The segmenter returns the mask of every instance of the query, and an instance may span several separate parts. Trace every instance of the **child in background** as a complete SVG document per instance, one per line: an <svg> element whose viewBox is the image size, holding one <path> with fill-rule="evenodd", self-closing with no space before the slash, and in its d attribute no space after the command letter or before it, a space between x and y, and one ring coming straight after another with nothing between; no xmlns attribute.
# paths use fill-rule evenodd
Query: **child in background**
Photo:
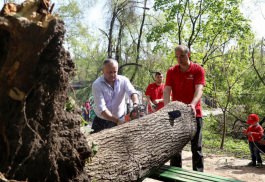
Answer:
<svg viewBox="0 0 265 182"><path fill-rule="evenodd" d="M91 109L91 106L89 100L87 100L84 105L85 109L85 120L88 121L90 120L90 113L89 113Z"/></svg>
<svg viewBox="0 0 265 182"><path fill-rule="evenodd" d="M250 126L246 129L243 130L243 133L248 137L249 145L249 150L250 148L252 162L249 163L250 166L262 167L262 160L260 155L260 151L258 147L258 141L261 140L264 131L262 127L259 123L259 119L258 115L254 114L250 114L248 117L247 122Z"/></svg>

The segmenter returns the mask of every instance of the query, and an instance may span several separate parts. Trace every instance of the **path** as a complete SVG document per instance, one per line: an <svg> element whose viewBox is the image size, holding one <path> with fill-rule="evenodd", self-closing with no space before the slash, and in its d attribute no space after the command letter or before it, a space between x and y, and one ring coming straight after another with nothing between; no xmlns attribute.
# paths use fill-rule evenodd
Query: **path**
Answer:
<svg viewBox="0 0 265 182"><path fill-rule="evenodd" d="M223 113L221 109L219 108L217 108L213 110L205 110L201 111L203 112L203 117L209 116L211 113L213 116L220 115Z"/></svg>
<svg viewBox="0 0 265 182"><path fill-rule="evenodd" d="M229 178L231 178L239 180L246 182L265 182L265 166L263 166L263 168L250 167L246 165L251 161L245 159L241 159L219 155L211 154L205 154L205 160L204 158L205 168L204 172ZM183 151L183 168L190 170L192 169L191 155L191 151ZM153 180L153 179L148 178L143 181L146 182L158 182L157 180Z"/></svg>

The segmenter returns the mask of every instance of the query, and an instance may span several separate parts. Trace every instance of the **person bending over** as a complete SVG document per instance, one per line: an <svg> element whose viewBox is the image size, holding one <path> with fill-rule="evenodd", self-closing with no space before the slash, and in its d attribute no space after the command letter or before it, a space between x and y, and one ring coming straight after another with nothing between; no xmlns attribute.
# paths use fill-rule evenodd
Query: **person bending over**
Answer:
<svg viewBox="0 0 265 182"><path fill-rule="evenodd" d="M126 110L125 94L129 95L133 103L133 106L137 108L139 101L137 92L129 80L126 76L118 75L118 62L113 59L108 59L103 62L103 75L98 78L93 82L92 87L92 93L94 97L95 109L96 116L93 121L92 125L93 133L95 133L107 128L110 128L118 125L124 123L125 119L124 118Z"/></svg>

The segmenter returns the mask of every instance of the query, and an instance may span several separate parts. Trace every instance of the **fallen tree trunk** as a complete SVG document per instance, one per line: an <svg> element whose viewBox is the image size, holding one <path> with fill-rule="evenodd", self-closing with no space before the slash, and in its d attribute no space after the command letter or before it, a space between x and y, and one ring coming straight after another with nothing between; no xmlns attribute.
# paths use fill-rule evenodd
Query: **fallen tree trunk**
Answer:
<svg viewBox="0 0 265 182"><path fill-rule="evenodd" d="M195 119L190 108L183 104L176 102L168 105L160 111L123 125L91 135L86 138L80 131L80 116L74 112L66 112L64 108L67 97L67 90L69 86L69 78L74 74L74 65L69 54L62 46L64 39L64 23L49 13L53 10L49 7L50 0L29 0L19 5L11 3L5 5L0 14L0 146L0 170L7 178L32 182L57 181L88 181L92 180L103 181L135 181L143 178L156 168L161 165L177 152L181 150L192 137L195 131ZM93 144L92 148L95 155L87 160L90 155L90 148L87 144ZM172 120L168 120L170 111ZM179 118L177 110L182 114Z"/></svg>
<svg viewBox="0 0 265 182"><path fill-rule="evenodd" d="M91 180L100 181L137 181L149 175L152 171L162 165L178 152L182 150L185 145L189 142L196 132L196 123L194 115L190 107L180 102L172 102L160 110L154 113L122 125L90 135L87 138L94 154L86 164L86 170ZM169 121L169 112L172 118Z"/></svg>
<svg viewBox="0 0 265 182"><path fill-rule="evenodd" d="M44 181L89 181L83 170L85 159L90 155L90 151L83 135L80 131L81 117L77 114L67 112L63 109L67 99L67 91L69 84L69 78L73 77L74 69L74 64L70 57L70 55L63 47L65 29L64 28L64 23L56 17L50 14L52 10L49 4L49 0L28 0L20 5L9 3L5 4L0 13L0 126L0 170L7 178L19 180L27 180L31 182Z"/></svg>

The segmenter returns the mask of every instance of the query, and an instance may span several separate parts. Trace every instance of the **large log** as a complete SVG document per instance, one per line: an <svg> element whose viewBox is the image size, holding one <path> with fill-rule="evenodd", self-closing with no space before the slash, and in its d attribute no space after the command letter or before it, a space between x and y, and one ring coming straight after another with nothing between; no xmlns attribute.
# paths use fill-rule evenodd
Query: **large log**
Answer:
<svg viewBox="0 0 265 182"><path fill-rule="evenodd" d="M169 104L160 110L154 113L122 125L87 136L87 140L94 152L94 156L86 163L86 170L91 180L100 181L137 181L142 179L152 173L152 170L156 169L167 161L178 152L182 150L185 145L189 142L194 135L196 130L196 123L194 115L192 112L191 108L184 104L176 101ZM171 120L169 120L169 114L173 115ZM180 111L180 116L178 117L178 111ZM176 118L174 119L174 114Z"/></svg>
<svg viewBox="0 0 265 182"><path fill-rule="evenodd" d="M91 154L84 136L80 131L80 114L66 112L64 108L67 98L67 92L69 84L69 78L73 77L74 69L74 64L70 57L70 53L63 48L64 36L65 31L63 22L51 14L52 8L49 0L28 0L20 5L12 3L5 4L0 14L0 123L0 171L4 173L7 178L21 180L26 180L32 182L43 181L90 181L84 171L85 159Z"/></svg>

